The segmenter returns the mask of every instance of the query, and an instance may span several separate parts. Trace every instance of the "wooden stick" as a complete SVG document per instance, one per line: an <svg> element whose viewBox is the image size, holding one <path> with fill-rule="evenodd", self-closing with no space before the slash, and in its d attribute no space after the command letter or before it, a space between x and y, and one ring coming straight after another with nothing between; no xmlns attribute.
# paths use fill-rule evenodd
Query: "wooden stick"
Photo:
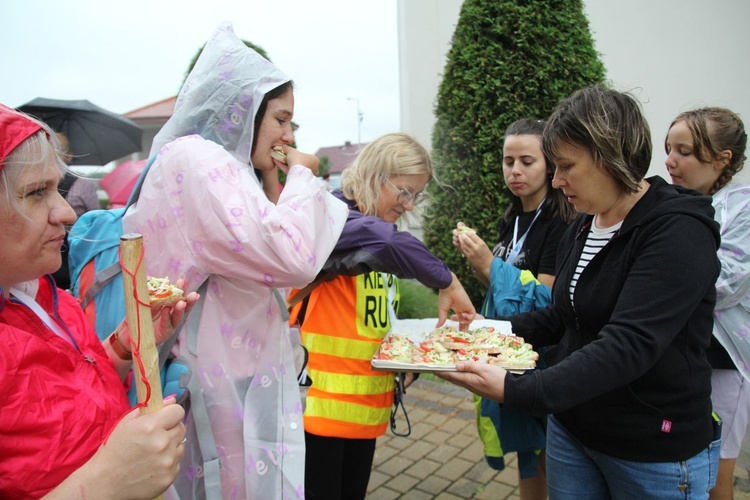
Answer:
<svg viewBox="0 0 750 500"><path fill-rule="evenodd" d="M156 348L151 310L149 305L149 299L145 265L141 260L143 249L143 235L133 233L122 235L120 241L120 249L123 266L123 282L126 306L126 315L134 348L138 344L140 355L151 390L150 397L146 407L141 407L141 414L151 414L163 407L163 399L159 369L158 352ZM136 387L139 404L146 400L146 386L142 379L135 359L134 366ZM127 272L135 274L135 286L132 275Z"/></svg>
<svg viewBox="0 0 750 500"><path fill-rule="evenodd" d="M143 251L142 235L132 233L122 235L120 239L120 251L123 268L123 281L126 310L126 315L131 336L131 350L139 345L139 352L151 392L147 405L140 408L140 414L150 414L154 413L163 407L163 398L159 368L158 352L156 348L152 316L149 301L148 289L144 263L141 259ZM147 396L147 388L142 378L135 356L133 366L138 402L143 403ZM163 496L159 495L153 500L162 500ZM132 275L127 272L134 274L135 278L135 285Z"/></svg>

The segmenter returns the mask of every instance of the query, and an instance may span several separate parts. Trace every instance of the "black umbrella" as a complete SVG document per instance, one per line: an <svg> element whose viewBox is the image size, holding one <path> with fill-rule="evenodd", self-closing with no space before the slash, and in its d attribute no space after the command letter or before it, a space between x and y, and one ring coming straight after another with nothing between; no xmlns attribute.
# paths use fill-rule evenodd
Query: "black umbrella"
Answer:
<svg viewBox="0 0 750 500"><path fill-rule="evenodd" d="M103 165L132 153L141 151L142 147L141 141L142 131L141 127L122 115L108 111L86 100L66 100L37 98L17 108L47 123L52 129L65 135L69 143L69 152L73 157L70 165Z"/></svg>

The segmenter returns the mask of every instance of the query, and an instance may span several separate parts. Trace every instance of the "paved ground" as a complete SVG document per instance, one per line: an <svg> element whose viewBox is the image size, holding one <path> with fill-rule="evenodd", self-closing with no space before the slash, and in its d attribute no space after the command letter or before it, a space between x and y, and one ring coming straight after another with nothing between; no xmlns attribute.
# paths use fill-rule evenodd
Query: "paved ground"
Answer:
<svg viewBox="0 0 750 500"><path fill-rule="evenodd" d="M370 479L367 498L372 500L407 499L437 499L444 500L473 498L480 499L518 499L516 458L514 453L506 456L506 469L499 473L486 465L475 427L475 414L470 393L464 389L436 380L430 380L423 376L408 390L404 399L412 428L410 437L395 436L390 432L378 439L372 474ZM735 500L750 500L750 483L744 465L750 457L750 446L745 445L749 452L743 452L735 473ZM397 429L402 433L406 428L403 416L399 413Z"/></svg>

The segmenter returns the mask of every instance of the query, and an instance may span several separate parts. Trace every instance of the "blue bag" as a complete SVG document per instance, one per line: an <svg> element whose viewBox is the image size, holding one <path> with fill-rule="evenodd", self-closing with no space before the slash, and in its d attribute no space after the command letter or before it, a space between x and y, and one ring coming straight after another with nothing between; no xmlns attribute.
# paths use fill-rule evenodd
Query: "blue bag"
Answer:
<svg viewBox="0 0 750 500"><path fill-rule="evenodd" d="M71 284L71 292L77 297L90 320L94 317L95 329L98 336L102 341L111 334L126 315L124 293L121 268L118 259L120 239L123 233L122 219L128 208L137 201L144 179L157 155L151 158L138 179L125 207L116 209L90 211L82 215L72 227L68 236L68 260ZM177 336L177 331L171 338L159 347L159 359L163 388L172 392L164 392L165 395L176 394L179 400L185 391L177 384L168 384L174 378L179 379L180 374L173 369L170 373L165 365L172 346ZM134 382L128 394L131 404L138 402Z"/></svg>
<svg viewBox="0 0 750 500"><path fill-rule="evenodd" d="M505 466L504 453L517 452L518 466L521 478L533 477L537 474L538 450L546 449L546 421L536 418L526 411L506 408L494 401L474 396L474 401L477 413L477 428L480 439L483 443L486 462L494 470L503 470ZM536 310L547 306L552 300L551 290L536 279L530 271L520 269L497 257L492 259L489 288L481 312L485 318L505 318L521 313ZM545 366L540 357L537 367L542 370ZM547 348L536 349L540 356Z"/></svg>

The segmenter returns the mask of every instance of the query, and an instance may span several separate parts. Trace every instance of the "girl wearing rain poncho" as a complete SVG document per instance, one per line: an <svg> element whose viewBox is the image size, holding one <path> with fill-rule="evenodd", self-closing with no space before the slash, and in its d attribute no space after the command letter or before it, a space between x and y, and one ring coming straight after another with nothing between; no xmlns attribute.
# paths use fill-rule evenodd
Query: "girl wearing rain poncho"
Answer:
<svg viewBox="0 0 750 500"><path fill-rule="evenodd" d="M288 146L292 141L293 94L289 78L250 48L245 47L228 24L220 26L205 47L181 91L172 117L155 139L151 154L158 154L144 182L139 199L123 219L123 231L143 233L147 274L186 279L189 292L206 282L200 311L197 306L178 338L178 359L188 360L192 368L191 408L188 414L186 451L175 487L182 498L294 498L303 495L304 451L302 412L290 337L282 303L276 300L290 287L303 287L317 275L337 240L347 216L347 207L327 193L324 185L304 164L316 166L318 160ZM286 184L276 206L267 199L252 168L268 171L287 167L270 157L274 146L283 146L289 166ZM210 422L210 433L204 428L202 416ZM190 338L191 328L199 333Z"/></svg>
<svg viewBox="0 0 750 500"><path fill-rule="evenodd" d="M732 181L734 176L744 167L747 136L743 122L737 114L725 108L709 107L683 112L674 119L669 128L665 143L667 171L675 184L693 189L712 197L716 220L720 225L721 242L718 254L721 270L716 285L717 300L714 313L713 336L707 354L712 367L712 390L711 397L713 409L722 419L720 460L716 485L711 491L711 498L732 498L734 471L750 416L750 274L750 185Z"/></svg>

